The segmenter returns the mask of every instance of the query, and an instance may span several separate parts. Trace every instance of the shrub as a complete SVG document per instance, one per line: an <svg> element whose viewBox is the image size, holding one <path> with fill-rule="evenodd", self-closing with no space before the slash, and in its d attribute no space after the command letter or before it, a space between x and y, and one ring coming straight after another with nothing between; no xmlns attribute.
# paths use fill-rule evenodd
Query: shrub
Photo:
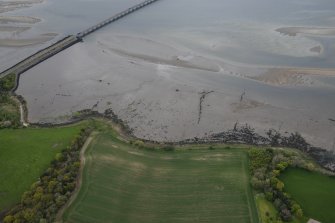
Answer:
<svg viewBox="0 0 335 223"><path fill-rule="evenodd" d="M291 212L286 208L284 208L280 211L280 215L283 220L287 222L291 221L292 220L292 216Z"/></svg>
<svg viewBox="0 0 335 223"><path fill-rule="evenodd" d="M276 189L280 191L283 191L284 185L284 183L282 181L278 180L278 182L276 184Z"/></svg>
<svg viewBox="0 0 335 223"><path fill-rule="evenodd" d="M296 153L283 151L279 150L274 151L270 149L250 149L248 153L249 153L250 163L250 168L252 173L251 184L255 190L259 190L265 194L265 198L273 203L277 210L279 211L281 219L286 222L291 220L293 214L298 218L303 218L303 211L299 205L293 200L289 194L283 192L285 184L277 178L280 174L283 171L291 165L297 165L304 168L312 170L315 168L313 163L307 163L299 157ZM282 222L279 219L278 222ZM300 137L296 137L296 139Z"/></svg>
<svg viewBox="0 0 335 223"><path fill-rule="evenodd" d="M251 182L252 187L256 190L263 190L264 185L263 182L255 177L252 177Z"/></svg>
<svg viewBox="0 0 335 223"><path fill-rule="evenodd" d="M274 198L273 193L274 192L266 192L265 194L265 198L269 201L273 201L273 196Z"/></svg>
<svg viewBox="0 0 335 223"><path fill-rule="evenodd" d="M140 140L135 140L137 141L133 142L134 145L138 147L143 148L144 146L144 142Z"/></svg>
<svg viewBox="0 0 335 223"><path fill-rule="evenodd" d="M165 151L174 151L175 149L175 147L171 145L167 145L161 148Z"/></svg>
<svg viewBox="0 0 335 223"><path fill-rule="evenodd" d="M281 162L276 165L276 170L277 168L280 172L281 171L285 170L288 166L289 164L286 162Z"/></svg>
<svg viewBox="0 0 335 223"><path fill-rule="evenodd" d="M11 90L15 87L16 75L13 73L10 74L0 79L0 91L4 91L7 92Z"/></svg>
<svg viewBox="0 0 335 223"><path fill-rule="evenodd" d="M15 219L14 216L10 215L8 215L4 218L3 222L6 223L10 223L14 222Z"/></svg>
<svg viewBox="0 0 335 223"><path fill-rule="evenodd" d="M305 169L309 170L307 171L311 171L315 170L315 167L313 163L308 163L307 165L306 163Z"/></svg>
<svg viewBox="0 0 335 223"><path fill-rule="evenodd" d="M262 168L268 168L268 166L272 159L273 153L274 152L270 149L266 149L252 148L254 149L250 149L248 152L250 159L250 167L252 172L253 172L257 169Z"/></svg>

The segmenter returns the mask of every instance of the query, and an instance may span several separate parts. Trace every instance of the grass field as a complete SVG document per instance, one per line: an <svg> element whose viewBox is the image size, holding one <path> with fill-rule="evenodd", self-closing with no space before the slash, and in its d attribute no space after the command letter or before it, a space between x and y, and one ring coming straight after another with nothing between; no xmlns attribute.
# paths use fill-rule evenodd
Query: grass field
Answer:
<svg viewBox="0 0 335 223"><path fill-rule="evenodd" d="M335 179L321 174L300 169L289 169L282 174L281 179L285 184L285 190L301 205L304 212L306 216L313 218L324 223L335 223L335 214L334 210L335 198Z"/></svg>
<svg viewBox="0 0 335 223"><path fill-rule="evenodd" d="M258 222L257 211L248 179L248 161L245 150L217 148L213 150L198 147L178 149L174 151L153 151L136 149L129 144L122 142L113 133L109 132L98 135L93 141L86 152L86 162L83 175L83 183L78 195L70 207L65 212L62 219L66 222L93 222L97 223L120 222L124 223L131 222L143 223L158 222L197 222L254 223Z"/></svg>
<svg viewBox="0 0 335 223"><path fill-rule="evenodd" d="M65 148L84 125L84 123L66 127L54 128L38 128L16 129L4 129L0 130L0 207L0 211L11 206L20 201L21 196L25 190L29 189L31 185L35 182L43 171L46 170L50 163L58 152Z"/></svg>
<svg viewBox="0 0 335 223"><path fill-rule="evenodd" d="M259 216L262 223L275 223L277 222L278 214L277 210L275 208L272 203L265 199L264 195L259 194L257 195L256 195L255 199L258 211L259 211Z"/></svg>

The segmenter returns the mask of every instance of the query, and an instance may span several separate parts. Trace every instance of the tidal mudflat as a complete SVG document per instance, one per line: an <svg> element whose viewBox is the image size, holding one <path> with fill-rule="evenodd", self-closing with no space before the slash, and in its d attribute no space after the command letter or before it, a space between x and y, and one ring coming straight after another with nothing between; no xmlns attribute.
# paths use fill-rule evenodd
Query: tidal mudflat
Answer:
<svg viewBox="0 0 335 223"><path fill-rule="evenodd" d="M143 138L161 141L174 141L195 137L199 137L233 128L235 123L248 124L261 134L272 127L282 132L299 132L313 145L334 150L335 140L335 105L334 101L335 89L335 54L334 37L331 30L335 11L333 1L323 0L317 3L310 1L287 1L285 5L276 1L260 0L250 2L213 0L204 2L199 0L167 1L162 0L85 38L83 43L77 44L21 75L20 85L16 93L23 95L28 103L30 122L65 122L79 110L92 109L100 112L111 109L133 129L136 136ZM314 27L295 30L277 30L284 27ZM328 30L325 36L324 27Z"/></svg>
<svg viewBox="0 0 335 223"><path fill-rule="evenodd" d="M96 1L74 0L21 0L19 1L5 0L0 2L0 71L4 70L21 61L21 60L54 43L68 35L75 34L87 27L141 1L142 0L127 0L123 1L117 0L102 0Z"/></svg>

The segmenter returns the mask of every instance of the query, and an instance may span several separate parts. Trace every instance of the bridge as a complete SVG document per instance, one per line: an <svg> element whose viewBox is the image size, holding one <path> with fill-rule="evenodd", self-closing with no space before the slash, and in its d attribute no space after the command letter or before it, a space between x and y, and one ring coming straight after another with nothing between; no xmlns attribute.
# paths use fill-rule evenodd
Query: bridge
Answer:
<svg viewBox="0 0 335 223"><path fill-rule="evenodd" d="M68 36L54 44L46 48L45 48L30 56L6 70L0 73L0 78L4 77L12 73L16 74L17 83L13 91L17 90L20 73L21 74L30 69L38 64L60 52L69 47L83 40L82 38L120 19L136 11L159 0L147 0L127 9L85 30L80 32L76 35L72 35Z"/></svg>
<svg viewBox="0 0 335 223"><path fill-rule="evenodd" d="M97 30L102 28L107 25L116 21L138 10L159 0L147 0L143 2L125 10L93 26L77 34L77 38L82 38L93 32L97 31Z"/></svg>
<svg viewBox="0 0 335 223"><path fill-rule="evenodd" d="M65 38L46 48L45 48L30 56L6 70L0 73L0 78L1 78L13 73L17 75L16 80L17 83L13 91L15 91L18 85L19 77L19 75L47 59L78 42L78 39L74 36L70 35L72 36L65 37Z"/></svg>

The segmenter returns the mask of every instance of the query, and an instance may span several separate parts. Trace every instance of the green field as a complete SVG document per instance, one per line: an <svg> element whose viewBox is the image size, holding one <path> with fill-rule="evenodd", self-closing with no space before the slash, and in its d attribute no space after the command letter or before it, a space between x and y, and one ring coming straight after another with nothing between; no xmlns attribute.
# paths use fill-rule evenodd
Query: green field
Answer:
<svg viewBox="0 0 335 223"><path fill-rule="evenodd" d="M289 169L282 174L281 179L285 184L285 190L301 205L305 215L311 218L315 219L324 223L335 223L335 214L334 210L335 198L335 179L321 174L300 169Z"/></svg>
<svg viewBox="0 0 335 223"><path fill-rule="evenodd" d="M143 223L156 222L212 222L239 223L258 222L257 211L249 183L248 174L248 161L246 152L241 149L232 149L216 148L212 151L205 147L191 147L169 151L157 151L141 150L121 141L109 132L97 136L93 141L86 152L86 162L84 170L83 183L78 195L72 204L65 212L63 218L64 222L93 222L97 223L120 222L124 223L131 222Z"/></svg>
<svg viewBox="0 0 335 223"><path fill-rule="evenodd" d="M258 211L259 211L259 216L261 220L262 223L273 223L277 222L278 214L277 210L275 208L271 202L265 199L264 195L258 194L255 198Z"/></svg>
<svg viewBox="0 0 335 223"><path fill-rule="evenodd" d="M4 129L0 130L0 207L0 211L13 205L19 202L23 192L30 188L30 187L47 168L52 160L54 159L56 153L58 153L68 145L75 135L77 135L84 124L71 125L73 126L54 128L37 128L15 129Z"/></svg>

